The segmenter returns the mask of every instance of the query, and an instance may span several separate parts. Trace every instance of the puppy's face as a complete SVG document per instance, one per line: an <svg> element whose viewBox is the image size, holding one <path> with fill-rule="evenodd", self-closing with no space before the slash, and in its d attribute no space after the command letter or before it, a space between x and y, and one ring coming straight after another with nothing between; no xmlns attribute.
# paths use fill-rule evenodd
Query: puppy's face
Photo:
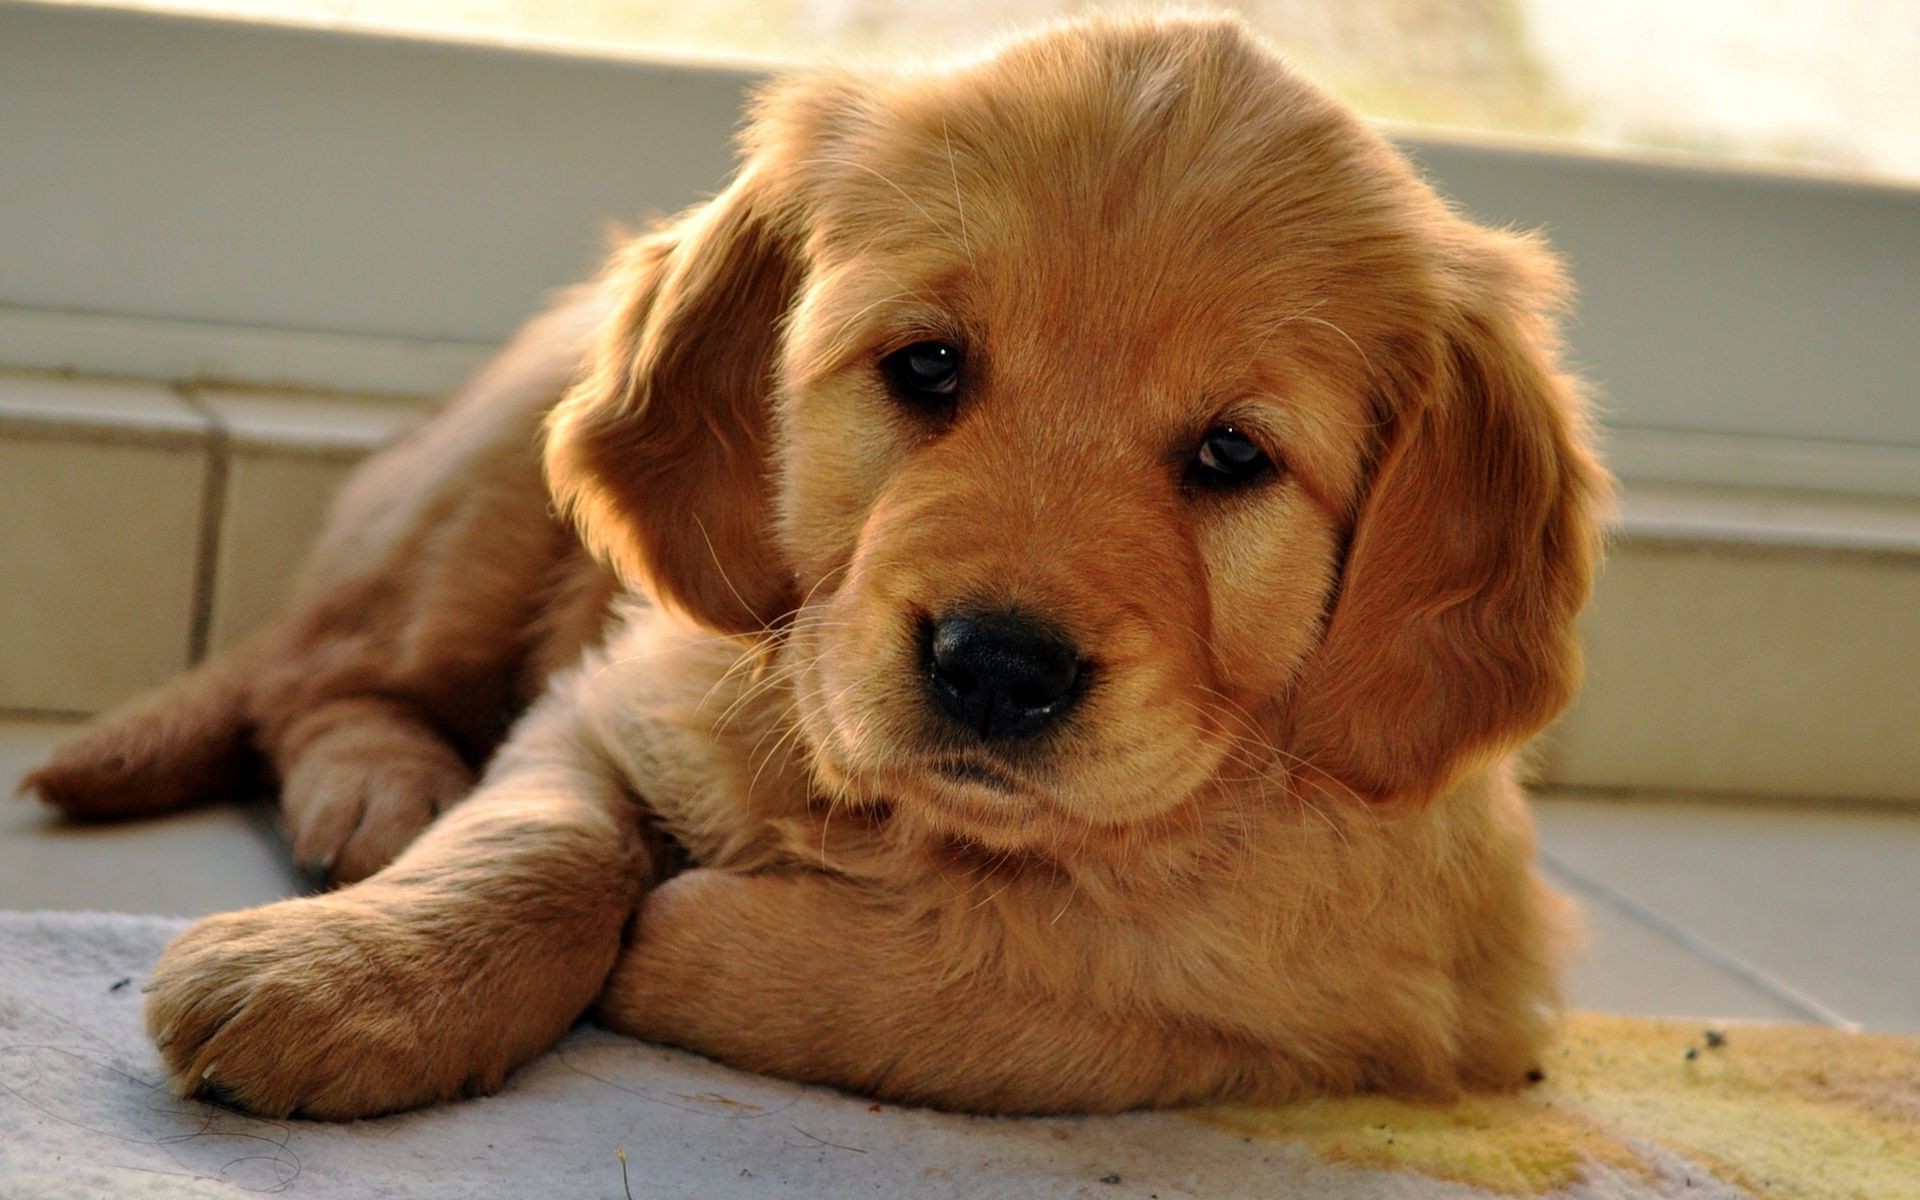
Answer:
<svg viewBox="0 0 1920 1200"><path fill-rule="evenodd" d="M1491 718L1474 711L1382 767L1350 745L1367 719L1341 707L1371 702L1373 723L1397 724L1394 707L1456 704L1444 647L1395 644L1441 633L1439 625L1475 589L1586 537L1584 515L1557 512L1595 486L1582 471L1570 398L1540 371L1529 316L1468 294L1459 253L1486 251L1484 293L1497 293L1500 250L1468 233L1348 114L1292 77L1233 24L1176 22L1059 30L944 78L856 88L842 81L778 95L763 114L742 179L671 239L628 252L625 314L599 367L557 416L550 461L557 489L594 541L668 599L723 627L784 626L802 732L827 789L909 809L989 846L1057 845L1077 829L1142 828L1223 784L1248 784L1282 762L1303 762L1344 788L1437 787L1440 773L1537 718L1549 696ZM1517 619L1507 651L1567 674L1563 629L1541 634ZM636 456L681 457L703 493ZM1572 617L1564 599L1514 601L1556 624ZM1411 514L1363 532L1368 507L1398 504ZM1436 411L1469 405L1453 430L1422 427ZM1491 305L1493 329L1469 330L1468 305ZM729 394L676 417L695 387ZM1519 414L1479 412L1518 388ZM1467 448L1464 478L1432 480ZM1381 610L1335 595L1367 585Z"/></svg>
<svg viewBox="0 0 1920 1200"><path fill-rule="evenodd" d="M990 88L934 100L923 114L847 151L859 156L818 208L815 272L790 320L778 398L779 528L802 600L792 633L804 726L827 780L856 794L930 806L977 838L1001 840L1054 819L1108 825L1154 817L1215 776L1316 642L1369 437L1363 352L1345 339L1369 318L1341 300L1366 288L1310 269L1297 225L1278 204L1246 205L1272 175L1170 117L1111 111L1088 89L1012 103ZM1086 106L1045 145L1033 124L1076 102ZM1150 132L1184 142L1146 150L1126 137Z"/></svg>

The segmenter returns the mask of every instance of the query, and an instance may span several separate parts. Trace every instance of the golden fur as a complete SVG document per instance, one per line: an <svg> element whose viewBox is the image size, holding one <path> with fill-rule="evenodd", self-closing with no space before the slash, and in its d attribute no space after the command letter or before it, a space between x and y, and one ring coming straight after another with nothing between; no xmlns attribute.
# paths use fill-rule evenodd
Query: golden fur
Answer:
<svg viewBox="0 0 1920 1200"><path fill-rule="evenodd" d="M591 1006L606 1024L748 1067L909 1102L992 1112L1079 1111L1380 1088L1434 1096L1520 1084L1535 1065L1556 1013L1557 906L1531 871L1531 828L1507 758L1566 702L1578 675L1572 621L1590 586L1607 483L1586 449L1578 393L1555 365L1556 266L1534 241L1477 227L1446 208L1375 132L1301 80L1233 20L1186 17L1065 24L937 74L801 76L761 96L736 178L719 197L619 250L601 282L568 298L441 418L369 467L347 493L299 602L274 630L86 736L35 779L44 796L78 813L179 804L260 760L280 786L304 857L364 882L199 923L170 947L152 975L148 1022L177 1078L263 1112L355 1117L493 1088ZM1072 720L1036 747L952 749L924 698L915 622L964 602L1018 607L1069 633L1098 671ZM969 382L952 412L918 410L888 395L875 361L933 336L967 346ZM1282 469L1257 488L1196 492L1181 473L1202 435L1225 420L1253 434ZM545 471L558 506L637 599L574 668L613 591L549 515L528 446L568 376L578 376L546 420ZM486 759L506 719L554 676L467 798L399 851Z"/></svg>

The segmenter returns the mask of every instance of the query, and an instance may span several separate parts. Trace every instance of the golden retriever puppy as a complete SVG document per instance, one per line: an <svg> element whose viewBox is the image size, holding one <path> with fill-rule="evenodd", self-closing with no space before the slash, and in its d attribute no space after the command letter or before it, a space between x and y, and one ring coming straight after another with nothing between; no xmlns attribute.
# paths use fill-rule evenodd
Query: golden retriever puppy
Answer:
<svg viewBox="0 0 1920 1200"><path fill-rule="evenodd" d="M716 199L620 249L601 281L532 333L505 369L356 484L290 623L99 734L41 776L42 790L76 808L111 809L152 770L172 791L260 745L293 806L322 814L308 845L349 850L369 869L461 788L504 716L585 642L607 598L536 499L528 450L543 407L584 359L545 427L546 479L590 549L638 593L602 646L556 676L464 798L372 877L339 891L204 920L172 944L151 976L148 1023L176 1078L260 1112L356 1117L493 1089L591 1007L605 1024L738 1065L905 1102L988 1112L1089 1111L1377 1088L1434 1096L1519 1085L1536 1066L1556 1010L1557 906L1531 870L1531 829L1508 757L1566 703L1578 673L1573 623L1595 569L1606 480L1587 450L1578 391L1555 365L1559 274L1537 243L1475 226L1446 207L1382 139L1229 19L1174 18L1067 23L935 74L801 76L761 95L734 182Z"/></svg>

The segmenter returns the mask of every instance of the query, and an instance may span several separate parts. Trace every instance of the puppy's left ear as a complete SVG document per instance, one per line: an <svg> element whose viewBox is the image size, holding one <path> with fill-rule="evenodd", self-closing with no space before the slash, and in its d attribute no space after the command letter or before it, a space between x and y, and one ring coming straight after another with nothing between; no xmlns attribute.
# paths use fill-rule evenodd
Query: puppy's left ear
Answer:
<svg viewBox="0 0 1920 1200"><path fill-rule="evenodd" d="M1452 292L1430 362L1402 391L1352 537L1340 588L1323 640L1292 693L1293 749L1307 765L1367 799L1431 797L1468 766L1518 746L1566 706L1577 686L1581 666L1574 625L1596 572L1610 484L1588 448L1584 409L1577 385L1557 369L1555 318L1565 289L1555 262L1531 241L1470 229L1443 283Z"/></svg>
<svg viewBox="0 0 1920 1200"><path fill-rule="evenodd" d="M590 548L629 584L711 628L734 634L762 630L785 616L793 602L791 576L771 535L773 498L771 406L781 326L804 276L803 247L808 225L807 160L850 91L843 79L823 75L788 81L761 95L743 142L740 171L721 195L617 250L600 284L609 295L608 312L586 372L548 419L545 463L550 491Z"/></svg>

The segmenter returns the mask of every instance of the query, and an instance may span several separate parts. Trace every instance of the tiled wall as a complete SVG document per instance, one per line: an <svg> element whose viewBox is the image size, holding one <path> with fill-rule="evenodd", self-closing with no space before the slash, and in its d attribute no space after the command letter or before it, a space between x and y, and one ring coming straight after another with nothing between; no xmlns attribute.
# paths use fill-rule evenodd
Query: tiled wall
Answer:
<svg viewBox="0 0 1920 1200"><path fill-rule="evenodd" d="M1582 626L1590 669L1583 695L1536 747L1544 779L1555 783L1632 790L1920 799L1920 505L1631 486L1625 524ZM246 633L280 602L337 488L357 461L422 417L420 404L0 374L0 709L87 713L110 707Z"/></svg>
<svg viewBox="0 0 1920 1200"><path fill-rule="evenodd" d="M273 609L323 518L330 496L355 462L420 418L423 409L413 403L306 397L30 375L0 375L0 676L0 709L81 713L99 711L165 679L205 651L231 642Z"/></svg>
<svg viewBox="0 0 1920 1200"><path fill-rule="evenodd" d="M1572 707L1543 740L1542 768L1556 782L1626 790L1920 801L1920 551L1838 549L1829 544L1760 545L1708 540L1669 541L1634 535L1632 527L1613 551L1580 628L1588 666L1584 688Z"/></svg>

